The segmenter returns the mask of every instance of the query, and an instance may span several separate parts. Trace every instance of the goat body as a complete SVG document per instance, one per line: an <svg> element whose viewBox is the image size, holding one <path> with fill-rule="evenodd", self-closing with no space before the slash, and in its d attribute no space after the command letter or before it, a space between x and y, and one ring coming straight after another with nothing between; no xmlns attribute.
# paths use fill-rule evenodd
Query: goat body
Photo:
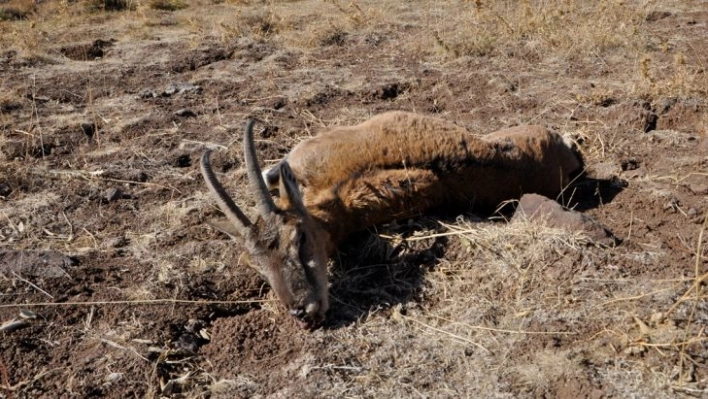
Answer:
<svg viewBox="0 0 708 399"><path fill-rule="evenodd" d="M297 180L303 187L304 206L331 236L326 252L331 253L349 234L373 225L415 216L431 211L456 212L493 210L506 200L518 199L523 193L535 193L555 198L581 167L580 157L562 137L539 126L524 125L502 130L480 137L455 124L433 117L404 112L387 112L354 126L333 128L300 143L281 161L289 164ZM277 181L279 164L263 174L271 188Z"/></svg>
<svg viewBox="0 0 708 399"><path fill-rule="evenodd" d="M248 122L244 142L244 154L250 189L256 196L258 215L253 222L238 208L215 177L209 162L209 150L201 158L202 175L219 206L229 219L229 224L215 223L216 228L244 240L249 263L261 272L281 300L301 325L311 328L322 321L328 308L327 261L338 245L352 233L373 225L418 215L432 210L454 212L470 210L489 211L505 201L519 198L523 193L535 193L550 197L556 197L582 165L581 158L562 137L539 126L520 126L495 132L482 137L471 134L464 128L438 118L403 112L388 112L354 126L332 128L298 144L282 161L264 173L260 171L253 142L253 121ZM278 206L272 199L268 188L279 189Z"/></svg>

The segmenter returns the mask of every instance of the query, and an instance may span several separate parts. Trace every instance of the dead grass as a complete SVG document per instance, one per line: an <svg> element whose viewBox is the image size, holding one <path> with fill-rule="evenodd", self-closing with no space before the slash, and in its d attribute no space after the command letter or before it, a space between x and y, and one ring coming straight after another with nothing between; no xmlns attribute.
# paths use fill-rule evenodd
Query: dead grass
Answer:
<svg viewBox="0 0 708 399"><path fill-rule="evenodd" d="M217 35L225 42L235 37L252 37L258 40L276 40L307 51L322 46L340 45L346 40L353 40L351 32L382 37L401 34L400 17L405 16L408 25L426 29L429 33L404 40L402 46L430 56L441 56L446 59L487 56L509 58L509 63L520 59L526 62L588 62L605 64L615 58L628 56L635 59L636 70L626 72L632 83L627 89L633 96L648 98L701 96L708 92L708 85L703 78L706 65L691 54L693 49L681 47L669 50L674 53L672 66L666 70L663 62L657 63L645 48L655 47L653 34L647 24L647 16L656 9L651 3L605 1L589 3L556 0L541 2L488 2L484 1L457 3L424 2L415 6L380 3L348 4L333 0L318 5L321 10L320 19L308 18L312 6L303 7L299 2L272 2L233 9L220 15L193 15L184 19L197 35ZM184 9L187 3L180 1L151 1L143 5L138 2L122 1L85 1L74 4L51 5L41 4L35 9L34 2L19 1L17 7L24 9L23 18L32 18L30 25L4 22L5 43L36 54L53 40L49 27L52 13L62 14L66 23L86 17L85 12L125 11L137 13L145 26L178 25L178 20L148 13L149 9L175 11ZM591 101L604 101L602 93L595 93ZM118 13L107 20L118 18Z"/></svg>
<svg viewBox="0 0 708 399"><path fill-rule="evenodd" d="M179 0L152 0L149 2L149 6L154 9L166 11L174 11L183 9L188 7L188 5L185 1Z"/></svg>
<svg viewBox="0 0 708 399"><path fill-rule="evenodd" d="M599 57L612 50L637 51L642 39L644 17L647 6L639 7L621 2L596 2L592 3L557 1L534 2L530 1L514 2L477 1L467 3L453 21L439 20L440 25L431 26L437 41L444 51L456 57L467 55L485 55L496 49L507 51L525 49L546 58L548 54L565 57Z"/></svg>
<svg viewBox="0 0 708 399"><path fill-rule="evenodd" d="M35 10L35 1L31 0L10 0L3 3L0 7L0 21L13 21L17 20L28 19Z"/></svg>
<svg viewBox="0 0 708 399"><path fill-rule="evenodd" d="M638 64L638 75L632 90L637 97L650 99L671 97L682 98L696 98L705 97L708 93L708 83L705 75L706 65L699 60L692 57L690 62L686 54L680 51L674 54L672 63L668 67L662 61L659 68L656 61L649 55L642 56Z"/></svg>

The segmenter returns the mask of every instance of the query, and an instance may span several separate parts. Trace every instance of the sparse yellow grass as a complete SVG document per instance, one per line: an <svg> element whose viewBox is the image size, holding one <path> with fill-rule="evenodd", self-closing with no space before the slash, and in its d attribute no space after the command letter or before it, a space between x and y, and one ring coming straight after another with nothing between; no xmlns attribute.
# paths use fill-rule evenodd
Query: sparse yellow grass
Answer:
<svg viewBox="0 0 708 399"><path fill-rule="evenodd" d="M484 55L494 50L523 49L545 56L550 55L568 57L601 57L606 51L617 49L636 51L642 38L642 26L646 7L611 1L591 2L580 2L560 0L537 2L527 0L518 2L500 1L486 1L468 2L453 21L438 19L432 29L438 42L444 50L457 57L465 55Z"/></svg>
<svg viewBox="0 0 708 399"><path fill-rule="evenodd" d="M560 0L537 2L531 1L424 2L414 6L383 3L345 3L338 0L320 2L321 16L316 19L305 18L313 8L302 7L301 2L267 2L260 5L240 2L228 12L217 15L193 15L170 20L169 25L182 20L199 36L218 35L224 42L234 37L250 36L260 40L277 40L305 50L322 46L341 44L351 32L369 32L382 35L399 31L401 15L428 32L405 41L401 44L430 56L440 55L447 59L468 56L512 56L534 62L552 62L559 59L572 60L593 60L606 63L614 57L629 55L635 59L636 71L627 71L633 83L628 91L634 96L654 98L670 96L681 97L703 95L708 91L708 85L703 78L705 66L686 54L690 49L675 50L674 61L670 69L662 68L643 49L653 46L646 24L646 15L655 9L652 3L605 1L591 3ZM17 0L17 7L33 11L25 16L29 21L0 21L0 30L3 34L2 44L33 53L42 52L49 44L55 43L51 15L62 15L64 25L85 19L86 13L107 12L106 22L120 18L123 13L137 13L145 26L162 26L166 23L164 17L148 12L152 10L182 11L188 4L178 0L130 1L104 1L87 0L74 3L40 4Z"/></svg>
<svg viewBox="0 0 708 399"><path fill-rule="evenodd" d="M634 84L633 91L636 96L649 99L672 97L682 98L703 97L708 96L708 80L705 75L706 65L698 63L694 59L690 63L688 57L681 51L674 53L673 62L667 67L664 62L659 64L648 55L642 56L639 61L637 78Z"/></svg>

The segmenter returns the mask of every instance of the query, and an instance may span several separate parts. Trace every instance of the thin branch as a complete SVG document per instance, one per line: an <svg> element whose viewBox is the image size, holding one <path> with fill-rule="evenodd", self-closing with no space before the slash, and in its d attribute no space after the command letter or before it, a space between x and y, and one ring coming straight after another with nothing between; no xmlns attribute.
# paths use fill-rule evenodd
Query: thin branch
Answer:
<svg viewBox="0 0 708 399"><path fill-rule="evenodd" d="M28 303L8 304L0 305L0 308L23 307L32 307L75 306L113 305L120 304L149 305L180 304L210 305L215 304L250 304L272 302L276 302L273 300L258 300L236 301L209 301L189 300L167 299L156 299L152 300L99 301L77 302L50 302Z"/></svg>

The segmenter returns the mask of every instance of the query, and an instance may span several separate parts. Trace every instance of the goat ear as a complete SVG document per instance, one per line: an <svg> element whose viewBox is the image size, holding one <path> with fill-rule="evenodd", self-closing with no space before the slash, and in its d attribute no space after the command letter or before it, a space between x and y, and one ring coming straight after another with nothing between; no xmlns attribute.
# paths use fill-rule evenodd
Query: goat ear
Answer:
<svg viewBox="0 0 708 399"><path fill-rule="evenodd" d="M305 208L299 188L293 172L288 163L283 161L279 167L279 184L280 206L283 209L290 209L294 208L300 211L304 211Z"/></svg>
<svg viewBox="0 0 708 399"><path fill-rule="evenodd" d="M262 176L269 190L273 190L279 187L280 174L279 170L282 162L281 162L267 170L262 172Z"/></svg>

